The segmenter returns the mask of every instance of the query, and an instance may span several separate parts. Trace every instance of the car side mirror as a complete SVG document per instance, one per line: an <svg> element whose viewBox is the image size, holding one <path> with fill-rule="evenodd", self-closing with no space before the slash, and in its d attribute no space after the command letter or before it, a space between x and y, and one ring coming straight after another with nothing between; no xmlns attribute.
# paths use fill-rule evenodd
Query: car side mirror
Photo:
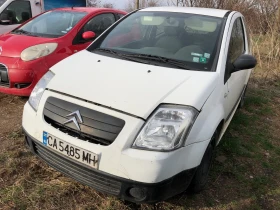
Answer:
<svg viewBox="0 0 280 210"><path fill-rule="evenodd" d="M82 38L85 40L90 40L95 38L96 36L97 35L93 32L91 31L87 31L82 34Z"/></svg>
<svg viewBox="0 0 280 210"><path fill-rule="evenodd" d="M234 67L231 72L231 73L243 70L251 69L255 67L257 65L257 61L255 57L251 55L245 54L244 54L240 56L234 61L233 66Z"/></svg>

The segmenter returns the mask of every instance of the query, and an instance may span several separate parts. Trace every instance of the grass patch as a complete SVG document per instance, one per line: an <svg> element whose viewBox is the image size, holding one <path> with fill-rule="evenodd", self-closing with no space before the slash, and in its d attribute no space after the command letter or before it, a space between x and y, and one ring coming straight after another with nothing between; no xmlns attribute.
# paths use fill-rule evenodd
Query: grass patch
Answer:
<svg viewBox="0 0 280 210"><path fill-rule="evenodd" d="M3 162L7 160L9 156L7 153L0 153L0 162Z"/></svg>
<svg viewBox="0 0 280 210"><path fill-rule="evenodd" d="M269 99L266 97L266 93L265 95L262 90L254 90L254 95L252 95L246 96L246 101L247 107L250 106L257 106L261 107L268 104L269 103Z"/></svg>
<svg viewBox="0 0 280 210"><path fill-rule="evenodd" d="M273 179L267 176L256 176L258 177L254 177L251 182L252 191L253 191L255 195L260 196L264 194L268 191L270 186L272 186L275 182L272 180Z"/></svg>
<svg viewBox="0 0 280 210"><path fill-rule="evenodd" d="M22 138L24 135L21 129L14 131L9 134L8 138L11 139L15 140L16 139Z"/></svg>
<svg viewBox="0 0 280 210"><path fill-rule="evenodd" d="M276 155L280 156L280 148L278 147L274 149L276 150L275 151Z"/></svg>
<svg viewBox="0 0 280 210"><path fill-rule="evenodd" d="M13 186L0 190L0 196L1 200L0 201L3 202L8 203L12 202L17 209L23 210L27 209L27 202L22 199L22 193L24 190L25 189L21 186Z"/></svg>
<svg viewBox="0 0 280 210"><path fill-rule="evenodd" d="M280 150L276 143L277 140L273 137L271 130L273 125L270 120L275 120L275 114L278 110L275 109L274 102L277 98L275 94L271 93L267 94L265 90L251 88L247 96L244 109L238 110L231 123L218 149L218 155L224 155L228 158L224 164L220 164L214 167L212 177L214 179L219 176L225 178L226 176L233 182L237 181L240 187L236 189L239 193L246 194L250 193L256 197L253 203L246 207L246 209L263 209L263 201L261 201L261 197L267 193L271 188L280 187L277 183L280 181L278 175L280 171L279 161L280 157ZM228 172L232 175L228 177Z"/></svg>

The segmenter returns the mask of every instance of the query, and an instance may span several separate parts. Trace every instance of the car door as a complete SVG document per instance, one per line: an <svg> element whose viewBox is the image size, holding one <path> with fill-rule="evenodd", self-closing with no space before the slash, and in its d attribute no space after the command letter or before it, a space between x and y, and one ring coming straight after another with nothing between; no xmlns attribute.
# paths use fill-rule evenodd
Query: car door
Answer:
<svg viewBox="0 0 280 210"><path fill-rule="evenodd" d="M231 28L230 39L228 49L227 62L225 71L224 82L225 86L224 87L225 91L224 96L225 101L224 106L226 117L226 121L230 117L238 103L241 97L246 85L248 76L248 70L244 70L232 73L230 72L233 67L233 63L240 55L245 54L249 54L248 43L246 38L246 34L244 28L242 16L238 15L233 18Z"/></svg>
<svg viewBox="0 0 280 210"><path fill-rule="evenodd" d="M14 29L23 23L31 18L32 18L32 13L30 1L13 1L1 12L0 17L0 32L1 34L6 33Z"/></svg>
<svg viewBox="0 0 280 210"><path fill-rule="evenodd" d="M95 39L99 36L109 27L114 23L116 22L116 19L114 14L112 13L102 13L104 14L100 14L96 15L86 22L78 32L76 36L73 41L73 44L71 48L73 51L73 53L77 52L84 49ZM87 31L91 31L95 33L96 35L96 37L94 39L90 40L84 40L82 36L83 33Z"/></svg>

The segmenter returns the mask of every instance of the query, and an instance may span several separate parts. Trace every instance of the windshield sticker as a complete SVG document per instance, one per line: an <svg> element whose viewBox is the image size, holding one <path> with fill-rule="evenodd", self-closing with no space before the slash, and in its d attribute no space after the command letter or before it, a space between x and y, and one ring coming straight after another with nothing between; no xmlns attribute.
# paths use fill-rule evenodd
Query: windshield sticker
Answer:
<svg viewBox="0 0 280 210"><path fill-rule="evenodd" d="M193 62L195 62L199 63L199 57L193 57Z"/></svg>
<svg viewBox="0 0 280 210"><path fill-rule="evenodd" d="M210 58L210 54L208 53L204 53L204 57L208 59Z"/></svg>
<svg viewBox="0 0 280 210"><path fill-rule="evenodd" d="M200 60L198 60L202 63L207 63L207 59L204 57L200 57Z"/></svg>
<svg viewBox="0 0 280 210"><path fill-rule="evenodd" d="M204 55L201 54L192 52L191 55L194 56L202 57Z"/></svg>
<svg viewBox="0 0 280 210"><path fill-rule="evenodd" d="M144 16L144 21L153 21L153 17L149 16Z"/></svg>

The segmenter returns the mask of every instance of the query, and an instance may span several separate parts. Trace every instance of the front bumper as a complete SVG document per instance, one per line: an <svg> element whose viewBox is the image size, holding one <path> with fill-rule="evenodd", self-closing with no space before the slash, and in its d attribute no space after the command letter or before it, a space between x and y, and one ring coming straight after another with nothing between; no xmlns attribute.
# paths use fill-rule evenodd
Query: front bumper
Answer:
<svg viewBox="0 0 280 210"><path fill-rule="evenodd" d="M103 188L91 183L103 183L103 180L116 180L118 186L114 193L110 189L108 193L113 194L119 197L136 202L155 202L172 196L186 189L191 179L194 169L199 165L205 150L209 144L210 140L200 142L191 144L174 151L168 152L163 152L140 150L131 148L140 128L142 128L144 121L133 116L75 98L54 92L50 90L46 90L43 95L36 113L27 101L24 107L22 125L31 143L29 144L33 152L48 162L48 164L68 175L100 191L104 191L108 188L108 184L102 184ZM73 137L47 123L44 118L44 107L49 97L54 97L96 111L121 119L125 120L125 125L117 137L112 144L106 146L93 143ZM98 170L92 169L80 164L74 160L67 159L68 157L57 155L54 150L49 150L41 146L43 142L43 132L47 132L59 139L74 146L85 149L100 156ZM133 186L139 187L148 193L147 197L142 201L138 201L130 197L127 193ZM69 167L63 167L69 163ZM96 175L101 179L95 179ZM77 172L83 171L82 175ZM77 171L72 173L72 169Z"/></svg>
<svg viewBox="0 0 280 210"><path fill-rule="evenodd" d="M165 200L186 190L189 185L196 170L196 168L186 170L166 180L156 183L143 183L119 177L105 173L78 163L66 157L51 151L42 144L35 140L25 132L25 137L26 143L33 153L43 160L49 165L64 174L76 180L81 183L91 187L98 191L106 193L131 202L140 203L153 203Z"/></svg>
<svg viewBox="0 0 280 210"><path fill-rule="evenodd" d="M0 55L0 64L6 67L9 80L9 86L1 86L1 83L0 86L0 92L8 94L16 95L21 96L29 96L40 78L47 72L49 68L48 67L44 59L40 59L32 61L26 62L23 61L19 58L1 57Z"/></svg>

